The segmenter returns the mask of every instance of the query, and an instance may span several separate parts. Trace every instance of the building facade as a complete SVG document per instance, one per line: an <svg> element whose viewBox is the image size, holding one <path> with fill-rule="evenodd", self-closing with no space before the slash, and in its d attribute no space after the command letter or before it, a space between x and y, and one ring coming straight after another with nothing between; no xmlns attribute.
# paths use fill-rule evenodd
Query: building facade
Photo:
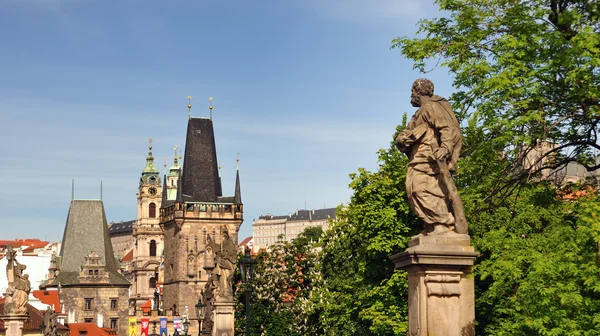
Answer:
<svg viewBox="0 0 600 336"><path fill-rule="evenodd" d="M172 311L174 315L188 314L191 319L195 317L194 306L201 295L214 264L214 258L207 249L210 241L220 244L225 230L237 245L237 232L243 220L243 208L241 197L239 171L237 171L234 196L222 196L221 181L217 164L216 147L212 119L190 118L188 122L183 169L178 173L174 200L171 194L163 192L160 222L163 229L165 245L164 256L164 274L163 309ZM172 190L171 175L164 182L163 189ZM190 325L192 331L198 325Z"/></svg>
<svg viewBox="0 0 600 336"><path fill-rule="evenodd" d="M72 200L69 210L61 248L60 255L52 258L49 269L48 280L41 285L40 289L58 289L63 313L67 314L67 323L94 323L101 327L107 327L117 330L119 335L127 336L128 295L130 284L118 271L117 266L118 262L114 255L109 235L104 208L102 200Z"/></svg>
<svg viewBox="0 0 600 336"><path fill-rule="evenodd" d="M335 220L336 216L336 208L324 208L326 209L298 210L292 214L280 216L274 216L270 214L258 217L260 218L253 222L253 238L255 247L266 248L280 241L290 241L294 239L308 227L321 227L324 231L327 230L330 220Z"/></svg>

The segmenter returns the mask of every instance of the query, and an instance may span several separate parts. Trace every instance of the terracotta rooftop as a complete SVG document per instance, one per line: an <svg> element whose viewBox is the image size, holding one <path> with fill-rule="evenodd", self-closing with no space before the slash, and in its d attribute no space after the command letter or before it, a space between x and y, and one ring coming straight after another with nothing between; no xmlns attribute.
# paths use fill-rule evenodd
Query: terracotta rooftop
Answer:
<svg viewBox="0 0 600 336"><path fill-rule="evenodd" d="M69 323L70 336L113 336L118 334L115 330L108 328L99 328L96 324L92 323Z"/></svg>
<svg viewBox="0 0 600 336"><path fill-rule="evenodd" d="M25 249L29 250L32 250L38 248L42 248L46 247L50 243L46 241L42 241L39 239L17 239L13 240L0 240L0 247L7 247L9 244L16 248L21 247L28 247Z"/></svg>
<svg viewBox="0 0 600 336"><path fill-rule="evenodd" d="M33 290L32 293L34 297L38 299L43 303L52 306L54 306L54 310L57 312L61 312L61 307L58 292L57 290Z"/></svg>
<svg viewBox="0 0 600 336"><path fill-rule="evenodd" d="M126 254L125 254L121 260L121 262L128 262L133 260L133 249Z"/></svg>
<svg viewBox="0 0 600 336"><path fill-rule="evenodd" d="M152 303L151 299L149 299L140 306L144 314L149 314L152 309Z"/></svg>
<svg viewBox="0 0 600 336"><path fill-rule="evenodd" d="M237 245L241 246L245 246L246 245L252 240L253 236L248 236L250 237L245 238L245 239Z"/></svg>

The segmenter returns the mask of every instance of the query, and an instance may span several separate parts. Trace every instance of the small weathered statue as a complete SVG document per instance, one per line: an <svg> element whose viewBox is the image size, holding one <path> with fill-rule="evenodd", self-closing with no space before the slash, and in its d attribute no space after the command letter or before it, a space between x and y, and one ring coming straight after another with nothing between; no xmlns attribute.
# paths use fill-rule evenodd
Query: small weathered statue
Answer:
<svg viewBox="0 0 600 336"><path fill-rule="evenodd" d="M136 300L134 299L130 299L128 303L129 303L128 310L128 315L131 316L135 316L136 314Z"/></svg>
<svg viewBox="0 0 600 336"><path fill-rule="evenodd" d="M434 84L428 79L418 79L412 84L411 97L411 104L418 109L408 124L406 129L397 136L396 141L397 148L409 157L406 181L407 194L413 211L424 221L425 229L422 234L427 235L438 235L453 232L467 234L467 225L461 200L453 181L451 174L455 169L462 144L462 137L459 123L447 100L434 94Z"/></svg>
<svg viewBox="0 0 600 336"><path fill-rule="evenodd" d="M230 237L226 226L223 226L221 230L221 240L220 245L209 238L207 244L206 250L212 250L214 254L214 268L211 273L211 276L216 276L217 281L217 285L214 290L214 294L216 298L221 301L233 301L233 291L232 287L233 275L235 269L237 254L237 250L235 242Z"/></svg>
<svg viewBox="0 0 600 336"><path fill-rule="evenodd" d="M46 311L44 312L43 319L45 327L45 329L43 335L46 336L55 336L57 335L56 330L57 332L57 314L52 307L48 307Z"/></svg>
<svg viewBox="0 0 600 336"><path fill-rule="evenodd" d="M153 309L158 311L160 306L159 304L160 300L160 291L157 287L154 293L154 302Z"/></svg>
<svg viewBox="0 0 600 336"><path fill-rule="evenodd" d="M23 274L23 272L26 268L26 266L19 263L16 259L16 252L10 244L7 249L7 264L6 269L8 282L3 315L23 315L27 313L27 310L26 306L28 302L28 297L31 290L31 287L28 274Z"/></svg>
<svg viewBox="0 0 600 336"><path fill-rule="evenodd" d="M213 318L213 312L215 299L214 294L214 289L218 286L217 281L216 275L211 275L206 284L204 290L201 295L203 304L205 308L203 316L202 334L211 334L212 332L214 323Z"/></svg>

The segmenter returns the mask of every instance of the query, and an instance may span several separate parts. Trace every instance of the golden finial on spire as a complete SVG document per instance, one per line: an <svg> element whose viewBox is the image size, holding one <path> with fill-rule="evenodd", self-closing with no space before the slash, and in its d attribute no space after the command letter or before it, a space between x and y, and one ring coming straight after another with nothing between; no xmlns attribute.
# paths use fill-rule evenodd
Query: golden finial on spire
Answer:
<svg viewBox="0 0 600 336"><path fill-rule="evenodd" d="M153 142L152 138L150 138L148 139L149 145L148 149L149 148L151 151L152 149L152 140Z"/></svg>
<svg viewBox="0 0 600 336"><path fill-rule="evenodd" d="M212 111L213 107L212 105L213 97L209 97L209 104L210 116L211 121L212 119Z"/></svg>
<svg viewBox="0 0 600 336"><path fill-rule="evenodd" d="M179 160L180 159L182 159L182 150L180 150Z"/></svg>
<svg viewBox="0 0 600 336"><path fill-rule="evenodd" d="M164 161L164 166L163 164L164 168L163 171L163 175L166 174L166 170L168 158L165 158Z"/></svg>
<svg viewBox="0 0 600 336"><path fill-rule="evenodd" d="M218 169L221 170L222 168L221 163L222 165L222 161L219 161Z"/></svg>
<svg viewBox="0 0 600 336"><path fill-rule="evenodd" d="M191 100L192 96L188 96L188 119L191 119L191 107L192 109Z"/></svg>
<svg viewBox="0 0 600 336"><path fill-rule="evenodd" d="M239 161L240 161L239 157L240 153L238 151L236 159L236 169L239 170Z"/></svg>

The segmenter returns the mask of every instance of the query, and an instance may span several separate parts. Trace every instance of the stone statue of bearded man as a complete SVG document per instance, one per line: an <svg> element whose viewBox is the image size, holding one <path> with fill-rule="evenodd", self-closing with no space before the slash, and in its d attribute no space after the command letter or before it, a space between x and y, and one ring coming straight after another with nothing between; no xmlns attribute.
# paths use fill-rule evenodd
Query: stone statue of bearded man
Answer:
<svg viewBox="0 0 600 336"><path fill-rule="evenodd" d="M397 136L396 141L397 148L409 157L406 181L407 194L413 211L424 221L425 229L422 234L427 235L440 235L455 231L462 234L467 234L466 222L461 201L451 177L450 173L455 170L462 143L462 137L458 121L447 100L434 94L434 85L429 79L418 79L412 84L411 97L411 104L418 109L408 124L406 129Z"/></svg>

